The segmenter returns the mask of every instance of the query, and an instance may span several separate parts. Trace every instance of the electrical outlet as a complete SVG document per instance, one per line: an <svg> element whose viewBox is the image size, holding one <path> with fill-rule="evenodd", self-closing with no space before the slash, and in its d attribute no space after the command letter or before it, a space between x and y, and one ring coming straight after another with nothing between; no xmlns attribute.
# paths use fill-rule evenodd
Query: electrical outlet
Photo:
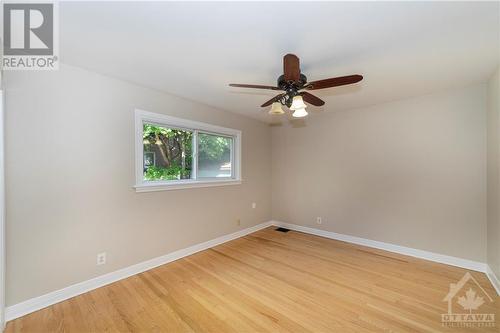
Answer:
<svg viewBox="0 0 500 333"><path fill-rule="evenodd" d="M97 265L102 265L106 263L106 253L105 252L97 254Z"/></svg>
<svg viewBox="0 0 500 333"><path fill-rule="evenodd" d="M256 204L254 201L252 204L252 208L255 209L256 208Z"/></svg>
<svg viewBox="0 0 500 333"><path fill-rule="evenodd" d="M316 219L316 223L318 224L322 224L322 218L321 217L317 217Z"/></svg>
<svg viewBox="0 0 500 333"><path fill-rule="evenodd" d="M237 225L240 226L241 224L241 220L239 219L237 219Z"/></svg>

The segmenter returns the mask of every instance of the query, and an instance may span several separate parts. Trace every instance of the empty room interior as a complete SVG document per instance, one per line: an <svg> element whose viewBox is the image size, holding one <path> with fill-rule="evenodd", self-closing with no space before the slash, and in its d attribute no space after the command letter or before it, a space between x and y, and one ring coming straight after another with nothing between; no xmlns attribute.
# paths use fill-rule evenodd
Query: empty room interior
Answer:
<svg viewBox="0 0 500 333"><path fill-rule="evenodd" d="M8 332L500 332L500 1L280 2L2 1L2 62L0 99L0 327Z"/></svg>

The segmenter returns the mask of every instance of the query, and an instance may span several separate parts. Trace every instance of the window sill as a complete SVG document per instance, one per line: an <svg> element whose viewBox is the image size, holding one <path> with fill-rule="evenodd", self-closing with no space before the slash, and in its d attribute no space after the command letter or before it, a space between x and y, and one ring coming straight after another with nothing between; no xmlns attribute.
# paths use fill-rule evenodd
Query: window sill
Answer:
<svg viewBox="0 0 500 333"><path fill-rule="evenodd" d="M195 181L178 181L167 183L147 183L133 186L138 193L143 192L161 191L176 190L195 188L213 187L235 185L240 185L242 182L242 180L231 179L229 180L217 180Z"/></svg>

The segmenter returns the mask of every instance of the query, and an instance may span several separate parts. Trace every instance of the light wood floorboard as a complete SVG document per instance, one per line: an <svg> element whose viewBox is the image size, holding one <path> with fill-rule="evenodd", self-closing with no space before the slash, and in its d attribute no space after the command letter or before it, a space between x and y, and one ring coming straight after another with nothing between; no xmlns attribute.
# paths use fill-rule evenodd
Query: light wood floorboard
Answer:
<svg viewBox="0 0 500 333"><path fill-rule="evenodd" d="M447 305L443 300L449 290L449 285L461 279L466 270L388 252L296 232L281 233L268 228L244 237L131 277L62 302L7 323L6 332L275 332L500 332L500 299L483 273L470 272L495 301L484 303L477 312L496 314L498 326L477 328L444 327L441 323L441 314L447 312ZM461 309L454 299L454 309Z"/></svg>

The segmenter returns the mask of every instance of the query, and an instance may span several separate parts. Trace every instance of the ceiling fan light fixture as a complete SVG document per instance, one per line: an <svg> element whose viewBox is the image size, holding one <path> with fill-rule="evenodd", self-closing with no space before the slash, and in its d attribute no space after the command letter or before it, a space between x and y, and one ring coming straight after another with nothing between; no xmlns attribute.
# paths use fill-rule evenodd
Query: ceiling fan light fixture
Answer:
<svg viewBox="0 0 500 333"><path fill-rule="evenodd" d="M305 108L300 108L293 111L295 112L291 115L296 118L300 118L304 117L308 115L308 113Z"/></svg>
<svg viewBox="0 0 500 333"><path fill-rule="evenodd" d="M274 115L280 115L285 113L282 108L281 103L278 102L274 102L272 105L271 109L269 110L269 114Z"/></svg>
<svg viewBox="0 0 500 333"><path fill-rule="evenodd" d="M293 97L292 104L290 107L290 110L294 110L293 111L301 109L305 109L307 106L304 102L302 96L298 95Z"/></svg>

